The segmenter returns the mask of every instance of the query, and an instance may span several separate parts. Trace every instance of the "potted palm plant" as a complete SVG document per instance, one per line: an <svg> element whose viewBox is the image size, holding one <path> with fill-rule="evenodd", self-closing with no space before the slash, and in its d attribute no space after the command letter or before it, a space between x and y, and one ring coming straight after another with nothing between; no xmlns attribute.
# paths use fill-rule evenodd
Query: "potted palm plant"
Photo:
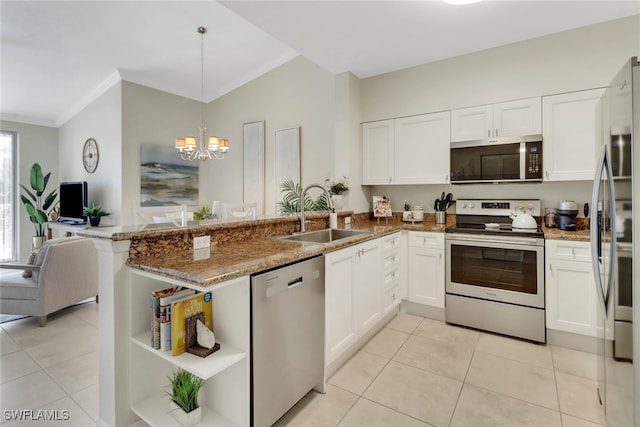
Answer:
<svg viewBox="0 0 640 427"><path fill-rule="evenodd" d="M90 221L91 226L98 226L100 222L100 217L110 215L110 213L104 210L101 205L97 205L93 203L91 208L87 207L84 207L83 210L84 215L88 216Z"/></svg>
<svg viewBox="0 0 640 427"><path fill-rule="evenodd" d="M21 183L20 186L26 194L21 194L21 200L24 205L30 220L34 225L36 234L33 238L33 249L39 248L45 240L45 225L48 220L49 211L53 204L57 196L56 190L51 191L46 197L43 197L45 191L51 174L51 171L44 176L40 164L35 162L30 169L30 184L31 190Z"/></svg>
<svg viewBox="0 0 640 427"><path fill-rule="evenodd" d="M184 427L191 427L199 423L201 419L201 408L198 403L198 395L200 390L204 383L204 380L184 370L181 369L173 373L173 376L169 378L171 385L171 392L167 392L171 400L170 403L173 409L170 414Z"/></svg>

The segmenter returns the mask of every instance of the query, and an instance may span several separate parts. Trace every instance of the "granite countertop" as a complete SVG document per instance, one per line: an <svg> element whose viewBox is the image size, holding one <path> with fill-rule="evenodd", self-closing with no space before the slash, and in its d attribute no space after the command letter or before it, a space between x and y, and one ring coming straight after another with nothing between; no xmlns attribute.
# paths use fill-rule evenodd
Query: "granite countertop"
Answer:
<svg viewBox="0 0 640 427"><path fill-rule="evenodd" d="M411 223L390 219L389 221L366 220L355 223L352 229L371 231L370 233L356 236L334 242L322 244L279 240L274 237L258 238L220 244L212 244L209 252L198 252L200 259L196 259L193 249L174 251L168 256L149 255L128 259L127 263L129 267L153 273L205 287L210 286L235 278L271 269L333 251L338 249L405 229L413 231L444 232L445 226L428 220L420 223ZM126 234L138 232L130 229Z"/></svg>
<svg viewBox="0 0 640 427"><path fill-rule="evenodd" d="M253 238L241 238L234 241L212 242L209 250L194 252L191 248L176 247L169 253L161 255L157 253L139 254L130 257L126 262L129 267L204 287L210 286L232 279L256 273L299 261L358 243L402 230L429 232L444 232L447 226L455 224L455 216L449 215L447 224L436 224L433 217L425 214L425 222L403 222L397 216L386 220L359 218L353 223L353 229L370 231L370 234L360 235L325 244L288 241L280 240L272 236L260 236ZM156 238L185 232L185 227L165 226L147 227L143 226L84 229L82 234L86 236L116 240ZM290 219L276 218L269 218L252 221L207 223L186 228L195 235L200 231L231 231L236 227L250 226L254 223L269 226L272 221L275 228L283 222L294 222L298 220L294 217ZM590 241L589 230L567 231L546 228L543 224L542 228L546 239L554 239L578 241Z"/></svg>

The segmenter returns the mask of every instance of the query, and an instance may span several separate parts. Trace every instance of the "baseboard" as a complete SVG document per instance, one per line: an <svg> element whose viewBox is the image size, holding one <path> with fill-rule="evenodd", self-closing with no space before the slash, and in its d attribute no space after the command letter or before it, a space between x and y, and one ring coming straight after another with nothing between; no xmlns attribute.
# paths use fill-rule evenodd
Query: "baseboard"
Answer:
<svg viewBox="0 0 640 427"><path fill-rule="evenodd" d="M599 350L601 338L594 337L578 334L552 329L547 329L547 344L595 354L597 354L602 350ZM613 345L611 341L607 339L606 344L612 352ZM610 351L609 354L613 354Z"/></svg>
<svg viewBox="0 0 640 427"><path fill-rule="evenodd" d="M406 300L402 300L401 307L401 312L406 313L444 322L445 320L445 312L444 308L440 308L417 303Z"/></svg>

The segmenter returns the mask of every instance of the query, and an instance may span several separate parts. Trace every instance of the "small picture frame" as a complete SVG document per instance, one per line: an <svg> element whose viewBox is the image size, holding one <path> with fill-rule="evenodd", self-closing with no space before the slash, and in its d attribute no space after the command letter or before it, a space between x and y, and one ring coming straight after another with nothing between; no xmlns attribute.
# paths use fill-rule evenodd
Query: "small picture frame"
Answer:
<svg viewBox="0 0 640 427"><path fill-rule="evenodd" d="M378 218L383 217L391 217L392 215L391 204L390 199L386 196L373 196L373 207L374 217Z"/></svg>

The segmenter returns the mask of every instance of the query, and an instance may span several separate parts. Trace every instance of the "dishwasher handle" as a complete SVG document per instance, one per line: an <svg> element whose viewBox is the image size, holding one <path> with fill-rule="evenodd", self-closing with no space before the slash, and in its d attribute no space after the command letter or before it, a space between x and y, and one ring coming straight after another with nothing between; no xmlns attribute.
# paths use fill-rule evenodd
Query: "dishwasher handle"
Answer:
<svg viewBox="0 0 640 427"><path fill-rule="evenodd" d="M303 276L300 276L288 282L288 288L293 288L303 284Z"/></svg>

